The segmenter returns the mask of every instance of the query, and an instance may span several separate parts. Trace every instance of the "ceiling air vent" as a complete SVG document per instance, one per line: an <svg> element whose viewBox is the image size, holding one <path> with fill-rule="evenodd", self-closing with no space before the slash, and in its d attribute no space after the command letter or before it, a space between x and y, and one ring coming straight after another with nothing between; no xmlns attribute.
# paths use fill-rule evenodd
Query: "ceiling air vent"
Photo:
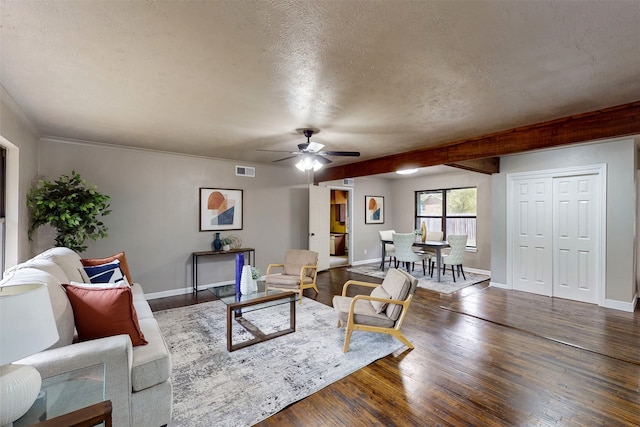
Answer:
<svg viewBox="0 0 640 427"><path fill-rule="evenodd" d="M346 178L344 179L343 180L343 185L348 186L354 186L354 179L352 178Z"/></svg>
<svg viewBox="0 0 640 427"><path fill-rule="evenodd" d="M236 165L235 168L235 172L236 176L256 177L255 176L255 168L253 167L241 166Z"/></svg>

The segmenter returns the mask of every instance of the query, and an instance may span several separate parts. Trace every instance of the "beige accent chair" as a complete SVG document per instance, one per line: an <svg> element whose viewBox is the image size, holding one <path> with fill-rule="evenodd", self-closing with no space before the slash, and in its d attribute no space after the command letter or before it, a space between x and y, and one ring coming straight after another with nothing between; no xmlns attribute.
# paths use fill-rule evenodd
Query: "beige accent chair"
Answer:
<svg viewBox="0 0 640 427"><path fill-rule="evenodd" d="M333 305L338 317L338 327L345 325L345 338L343 351L348 352L352 331L365 331L388 334L394 336L409 348L414 348L410 341L401 333L401 328L417 286L418 279L399 269L390 268L381 284L352 280L347 281L343 286L342 295L333 297ZM368 295L357 295L353 297L348 297L347 292L350 285L358 285L373 288L372 292Z"/></svg>
<svg viewBox="0 0 640 427"><path fill-rule="evenodd" d="M286 252L284 263L280 264L269 264L266 271L265 282L266 283L265 290L273 289L287 291L299 292L299 302L301 305L303 298L303 291L310 288L314 289L317 295L319 292L316 283L317 272L318 268L318 253L313 251L305 250L291 249ZM278 272L271 273L272 268Z"/></svg>
<svg viewBox="0 0 640 427"><path fill-rule="evenodd" d="M389 267L391 267L392 260L395 260L395 248L393 244L389 243L385 243L385 256L389 256ZM380 240L383 241L392 241L395 230L380 230L379 232ZM382 265L384 267L384 259Z"/></svg>

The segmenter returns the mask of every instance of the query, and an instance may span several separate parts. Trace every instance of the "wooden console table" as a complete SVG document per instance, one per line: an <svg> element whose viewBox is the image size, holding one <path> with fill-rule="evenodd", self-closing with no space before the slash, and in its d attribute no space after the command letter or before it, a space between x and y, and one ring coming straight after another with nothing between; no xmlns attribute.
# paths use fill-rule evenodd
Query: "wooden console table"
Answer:
<svg viewBox="0 0 640 427"><path fill-rule="evenodd" d="M231 249L227 251L219 250L221 251L200 251L192 253L192 291L197 297L198 287L198 257L208 256L227 255L240 253L244 253L249 254L247 255L249 265L255 266L255 248L238 248L236 249Z"/></svg>

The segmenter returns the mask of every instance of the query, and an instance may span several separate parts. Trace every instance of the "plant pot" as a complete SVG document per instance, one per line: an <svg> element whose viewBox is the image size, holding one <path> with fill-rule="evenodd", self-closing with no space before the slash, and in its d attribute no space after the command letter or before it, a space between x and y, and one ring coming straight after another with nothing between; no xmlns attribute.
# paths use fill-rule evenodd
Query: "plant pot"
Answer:
<svg viewBox="0 0 640 427"><path fill-rule="evenodd" d="M223 251L229 251L230 249L230 245L223 245L222 248Z"/></svg>

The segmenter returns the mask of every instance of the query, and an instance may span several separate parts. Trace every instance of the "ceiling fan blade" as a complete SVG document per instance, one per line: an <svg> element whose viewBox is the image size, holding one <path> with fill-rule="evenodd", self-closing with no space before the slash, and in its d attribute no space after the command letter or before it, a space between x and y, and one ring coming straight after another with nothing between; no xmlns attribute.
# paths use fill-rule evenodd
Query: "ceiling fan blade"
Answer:
<svg viewBox="0 0 640 427"><path fill-rule="evenodd" d="M324 146L324 144L322 144L315 142L309 142L307 147L307 151L317 153L315 152L319 152Z"/></svg>
<svg viewBox="0 0 640 427"><path fill-rule="evenodd" d="M360 156L360 152L350 151L325 151L316 153L317 154L331 156L343 156L358 157Z"/></svg>
<svg viewBox="0 0 640 427"><path fill-rule="evenodd" d="M314 155L313 157L318 160L318 161L324 165L331 163L332 163L332 160L329 159L320 155Z"/></svg>
<svg viewBox="0 0 640 427"><path fill-rule="evenodd" d="M272 161L274 163L279 162L290 159L297 157L301 153L292 153L293 155L287 157Z"/></svg>
<svg viewBox="0 0 640 427"><path fill-rule="evenodd" d="M292 154L297 152L292 152L289 150L275 150L263 149L259 149L255 151L262 152L271 152L284 153L288 153Z"/></svg>

